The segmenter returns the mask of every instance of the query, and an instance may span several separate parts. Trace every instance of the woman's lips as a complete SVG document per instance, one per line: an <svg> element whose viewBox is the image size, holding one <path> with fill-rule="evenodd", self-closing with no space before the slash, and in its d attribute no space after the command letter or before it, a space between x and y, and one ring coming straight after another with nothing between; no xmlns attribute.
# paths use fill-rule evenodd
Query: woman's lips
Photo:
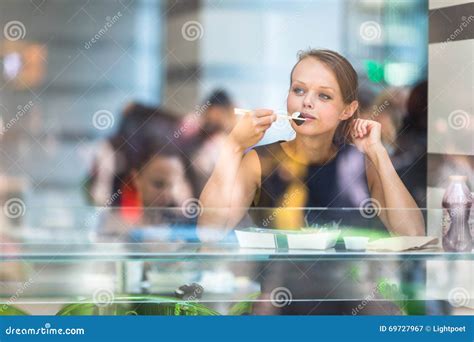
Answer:
<svg viewBox="0 0 474 342"><path fill-rule="evenodd" d="M316 117L310 114L301 112L296 112L293 114L300 114L296 117L298 118L302 118L306 120L298 120L294 118L292 119L294 123L298 126L300 126L306 123L312 122L312 121L316 120Z"/></svg>
<svg viewBox="0 0 474 342"><path fill-rule="evenodd" d="M316 118L316 117L312 115L307 113L301 112L300 117L303 118L307 119L308 120L315 120Z"/></svg>

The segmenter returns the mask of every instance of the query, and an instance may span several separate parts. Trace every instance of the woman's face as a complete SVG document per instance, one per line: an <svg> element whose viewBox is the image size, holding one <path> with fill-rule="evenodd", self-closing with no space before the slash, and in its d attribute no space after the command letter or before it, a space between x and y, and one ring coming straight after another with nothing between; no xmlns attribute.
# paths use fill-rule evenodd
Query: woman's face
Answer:
<svg viewBox="0 0 474 342"><path fill-rule="evenodd" d="M143 207L169 207L180 206L183 198L186 199L192 197L190 185L185 175L185 169L181 160L177 157L159 156L155 156L139 171L134 173L134 181L142 201Z"/></svg>
<svg viewBox="0 0 474 342"><path fill-rule="evenodd" d="M326 66L315 58L307 57L300 61L294 69L292 76L291 84L287 99L287 110L289 113L300 112L302 116L309 119L299 126L292 121L291 124L297 134L308 135L333 134L341 120L349 117L343 113L346 106L343 101L341 92L337 81L332 71Z"/></svg>

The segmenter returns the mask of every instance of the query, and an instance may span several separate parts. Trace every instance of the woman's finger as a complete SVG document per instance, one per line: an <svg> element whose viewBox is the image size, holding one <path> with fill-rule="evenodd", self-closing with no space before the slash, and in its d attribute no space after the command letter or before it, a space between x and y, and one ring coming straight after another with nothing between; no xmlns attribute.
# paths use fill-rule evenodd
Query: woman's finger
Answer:
<svg viewBox="0 0 474 342"><path fill-rule="evenodd" d="M362 131L361 124L362 126L362 120L358 119L357 122L356 131L357 129L357 135L360 139L363 136Z"/></svg>
<svg viewBox="0 0 474 342"><path fill-rule="evenodd" d="M367 135L367 131L368 123L366 120L364 120L361 125L361 129L362 133L364 136Z"/></svg>
<svg viewBox="0 0 474 342"><path fill-rule="evenodd" d="M259 118L267 116L271 116L273 114L273 110L267 109L257 109L253 111L255 117Z"/></svg>
<svg viewBox="0 0 474 342"><path fill-rule="evenodd" d="M264 125L260 125L256 126L255 130L260 133L260 132L264 132L270 128L271 126L271 124L268 124Z"/></svg>
<svg viewBox="0 0 474 342"><path fill-rule="evenodd" d="M276 116L273 114L270 115L256 118L255 120L255 124L260 126L263 125L270 125L276 120Z"/></svg>
<svg viewBox="0 0 474 342"><path fill-rule="evenodd" d="M372 121L368 120L366 120L358 119L358 128L359 136L362 137L368 135L370 130L372 126Z"/></svg>

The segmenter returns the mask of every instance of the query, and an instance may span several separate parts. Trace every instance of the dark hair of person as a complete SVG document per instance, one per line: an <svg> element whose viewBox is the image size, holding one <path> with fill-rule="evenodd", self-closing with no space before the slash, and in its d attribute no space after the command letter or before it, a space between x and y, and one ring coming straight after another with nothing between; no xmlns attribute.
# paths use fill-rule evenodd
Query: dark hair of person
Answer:
<svg viewBox="0 0 474 342"><path fill-rule="evenodd" d="M210 106L214 106L231 107L233 104L231 99L229 95L225 90L221 89L216 89L218 90L213 91L206 100L205 99L204 105Z"/></svg>
<svg viewBox="0 0 474 342"><path fill-rule="evenodd" d="M404 124L409 124L413 130L418 131L425 132L427 129L427 117L428 95L428 85L426 79L417 84L412 90L409 96L407 103L407 116Z"/></svg>
<svg viewBox="0 0 474 342"><path fill-rule="evenodd" d="M161 108L149 106L137 103L132 103L126 107L122 116L123 118L115 135L109 139L116 155L116 169L118 177L129 174L132 168L136 167L143 154L146 154L146 142L151 140L154 137L159 137L163 142L167 141L167 137L172 135L178 124L178 116L171 112Z"/></svg>

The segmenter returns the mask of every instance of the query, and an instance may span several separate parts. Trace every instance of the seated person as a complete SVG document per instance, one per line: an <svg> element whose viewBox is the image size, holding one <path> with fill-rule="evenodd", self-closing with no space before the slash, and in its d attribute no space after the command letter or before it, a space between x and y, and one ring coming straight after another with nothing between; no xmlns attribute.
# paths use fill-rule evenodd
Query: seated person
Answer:
<svg viewBox="0 0 474 342"><path fill-rule="evenodd" d="M242 117L227 138L215 168L200 197L204 210L199 219L198 231L204 241L221 239L237 225L251 206L279 209L280 217L272 221L270 228L297 229L307 224L320 223L317 215L308 219L303 210L280 210L289 207L358 208L369 202L377 203L377 208L388 208L393 210L381 210L377 213L384 229L394 235L423 235L425 230L423 217L415 202L395 171L387 151L381 141L381 125L375 121L359 119L357 95L358 79L355 70L347 60L336 52L327 50L311 50L301 53L290 75L291 83L287 98L287 113L301 112L300 117L307 119L301 124L292 120L291 124L296 133L294 140L257 147L245 153L247 149L256 144L276 119L275 113L268 109L258 109ZM263 298L280 286L290 289L294 298L359 298L364 295L362 287L343 281L351 262L321 262L306 264L273 262L261 273ZM295 313L350 314L354 302L332 302L328 305L311 301L306 303L298 301L290 307L281 308L283 313ZM382 314L388 307L366 306L366 312ZM257 216L254 221L257 226L262 226L262 217ZM348 217L344 224L351 225L356 218ZM348 163L349 156L355 160Z"/></svg>
<svg viewBox="0 0 474 342"><path fill-rule="evenodd" d="M166 110L158 108L149 108L141 126L137 128L136 133L130 135L127 141L123 141L124 146L119 150L123 153L121 157L126 164L125 169L127 173L121 178L127 182L119 189L121 194L133 195L133 206L122 206L117 209L121 211L133 212L133 221L130 215L117 215L117 211L109 210L114 220L107 220L103 232L112 234L123 233L131 229L144 226L177 223L177 220L186 221L186 217L183 217L181 208L186 201L194 197L193 177L186 159L182 154L180 146L170 138L177 127L176 123L173 119L174 115ZM133 192L126 190L132 188Z"/></svg>
<svg viewBox="0 0 474 342"><path fill-rule="evenodd" d="M189 168L180 150L163 136L157 135L144 139L143 144L137 152L135 163L131 171L131 178L138 194L140 203L144 210L142 220L143 223L156 223L160 212L160 208L180 208L184 205L186 201L194 197Z"/></svg>
<svg viewBox="0 0 474 342"><path fill-rule="evenodd" d="M178 120L175 114L158 108L132 102L124 109L121 122L116 133L102 143L97 149L97 154L86 187L89 199L93 205L101 207L106 206L121 207L120 212L124 220L132 222L138 218L140 212L135 209L140 206L138 195L133 183L130 178L131 172L130 168L136 157L136 151L141 148L144 129L149 125L157 126L167 135L177 124ZM151 132L147 135L156 134Z"/></svg>
<svg viewBox="0 0 474 342"><path fill-rule="evenodd" d="M191 161L193 172L196 174L197 188L199 194L208 180L213 170L219 154L220 149L226 137L235 125L236 117L233 111L234 105L229 95L223 90L216 90L204 101L200 108L200 112L189 114L190 119L184 120L183 128L187 128L189 122L193 121L199 125L193 133L186 137L186 145L185 150Z"/></svg>

